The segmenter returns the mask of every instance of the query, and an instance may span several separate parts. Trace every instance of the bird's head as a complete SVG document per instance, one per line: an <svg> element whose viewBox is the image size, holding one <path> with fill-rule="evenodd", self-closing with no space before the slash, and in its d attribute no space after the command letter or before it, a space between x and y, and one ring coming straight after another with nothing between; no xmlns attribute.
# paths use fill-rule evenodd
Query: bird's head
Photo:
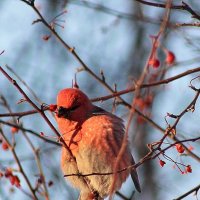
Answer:
<svg viewBox="0 0 200 200"><path fill-rule="evenodd" d="M57 96L57 117L60 118L64 118L71 121L81 122L87 119L91 111L93 106L90 100L89 99L81 90L73 88L68 88L60 91Z"/></svg>

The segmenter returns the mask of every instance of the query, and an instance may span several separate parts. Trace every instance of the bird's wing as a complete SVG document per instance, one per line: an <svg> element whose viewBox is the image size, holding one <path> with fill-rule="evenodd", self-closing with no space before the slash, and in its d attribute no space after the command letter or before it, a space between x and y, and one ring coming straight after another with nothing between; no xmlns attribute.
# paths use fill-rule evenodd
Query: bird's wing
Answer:
<svg viewBox="0 0 200 200"><path fill-rule="evenodd" d="M113 176L111 175L104 176L99 174L113 172L115 163L117 157L122 144L124 133L124 127L123 123L121 119L115 116L100 109L97 113L86 120L82 126L82 139L79 145L79 152L76 157L77 162L79 170L83 174L88 174L95 173L95 175L88 176L93 188L98 189L102 195L102 196L106 196L109 192L109 190L113 181ZM118 169L122 169L131 165L132 163L132 157L127 148L119 164ZM118 179L116 182L116 189L119 189L128 176L130 171L126 170L118 175ZM133 171L133 173L136 178L133 179L137 189L140 190L139 183L136 171Z"/></svg>
<svg viewBox="0 0 200 200"><path fill-rule="evenodd" d="M134 183L135 187L139 193L140 191L141 193L141 188L138 176L136 169L132 169L131 172L131 177ZM134 166L135 162L133 158L132 156L132 163Z"/></svg>
<svg viewBox="0 0 200 200"><path fill-rule="evenodd" d="M139 180L138 175L136 169L132 169L131 172L131 176L135 186L138 192L141 192L141 189ZM124 133L124 129L125 129L123 124L123 120L115 116L111 115L117 120L118 125L120 124L121 129L119 130L114 130L121 133L119 136L118 141L119 139L120 146L123 139ZM110 114L110 113L106 112L105 110L99 107L95 106L93 113L95 115L101 115L105 113ZM136 164L135 163L134 159L131 154L132 159L131 162L132 165Z"/></svg>

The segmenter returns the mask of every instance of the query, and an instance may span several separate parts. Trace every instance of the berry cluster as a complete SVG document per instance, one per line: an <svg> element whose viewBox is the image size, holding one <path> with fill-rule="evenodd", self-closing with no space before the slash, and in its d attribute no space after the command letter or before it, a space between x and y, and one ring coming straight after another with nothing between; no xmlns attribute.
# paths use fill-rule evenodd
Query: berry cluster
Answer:
<svg viewBox="0 0 200 200"><path fill-rule="evenodd" d="M17 187L18 188L20 188L21 187L20 182L20 180L17 175L14 175L11 169L7 168L6 168L5 172L0 172L0 178L4 177L8 179L10 181L11 185L13 185Z"/></svg>
<svg viewBox="0 0 200 200"><path fill-rule="evenodd" d="M165 55L165 61L166 65L170 66L174 64L175 60L175 56L173 52L166 49L164 49ZM160 65L160 61L155 53L151 56L151 57L148 62L148 65L153 67L154 68L158 68Z"/></svg>

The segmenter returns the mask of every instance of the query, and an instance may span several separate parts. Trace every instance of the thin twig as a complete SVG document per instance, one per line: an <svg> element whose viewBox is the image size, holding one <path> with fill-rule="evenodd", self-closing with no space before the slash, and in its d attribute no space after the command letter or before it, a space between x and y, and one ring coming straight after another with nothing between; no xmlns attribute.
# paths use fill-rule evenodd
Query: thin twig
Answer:
<svg viewBox="0 0 200 200"><path fill-rule="evenodd" d="M191 69L179 74L169 78L162 80L150 83L140 85L140 89L146 88L163 85L163 84L167 84L174 81L186 76L200 71L200 67L192 69ZM126 94L132 92L134 92L136 88L134 87L132 88L127 89L112 93L112 94L100 97L98 97L90 99L92 102L103 101L107 100L111 98L114 98L118 96ZM38 113L36 110L29 110L31 111L19 112L13 113L15 112L10 113L6 113L0 114L0 117L10 117L12 116L21 117ZM48 110L48 108L44 108L43 111Z"/></svg>
<svg viewBox="0 0 200 200"><path fill-rule="evenodd" d="M148 70L149 65L149 61L153 56L156 52L158 45L158 40L165 30L167 22L168 22L170 10L169 7L171 4L171 0L169 0L167 4L166 5L166 12L163 18L163 21L160 26L160 29L157 36L155 38L153 43L152 48L150 52L149 57L145 65L142 73L137 82L135 88L136 86L135 94L132 101L131 108L129 114L127 125L125 131L125 135L124 133L122 144L121 146L114 165L114 171L117 171L118 168L122 158L127 146L128 140L128 135L131 124L131 122L135 113L135 107L137 98L140 96L140 91L141 93L140 87L143 83L145 80ZM117 173L114 173L112 184L111 186L109 200L111 200L113 195L117 177Z"/></svg>
<svg viewBox="0 0 200 200"><path fill-rule="evenodd" d="M30 129L28 129L20 125L17 125L13 123L1 120L0 119L0 124L4 124L10 126L10 127L14 127L18 128L18 129L29 133L48 143L61 147L63 145L55 141L51 140L44 136L42 136L36 132Z"/></svg>
<svg viewBox="0 0 200 200"><path fill-rule="evenodd" d="M163 142L168 135L170 135L171 131L176 130L176 127L181 118L190 110L192 110L192 113L195 109L195 105L198 98L200 94L200 89L198 90L197 91L195 96L189 105L178 115L172 115L175 117L172 117L176 119L173 125L171 126L170 127L170 128L166 130L165 134L160 141L159 148L160 148L163 143ZM169 116L170 118L170 113Z"/></svg>
<svg viewBox="0 0 200 200"><path fill-rule="evenodd" d="M200 67L197 68L188 70L175 76L162 80L150 83L145 84L141 84L140 89L145 88L147 88L155 86L159 86L163 84L167 84L181 78L190 74L192 74L200 71ZM133 87L133 88L122 90L109 95L104 96L91 99L92 102L100 101L104 101L109 99L112 98L122 95L132 92L134 92L136 89L136 87Z"/></svg>
<svg viewBox="0 0 200 200"><path fill-rule="evenodd" d="M182 5L172 5L171 4L170 9L183 10L189 12L192 16L192 18L196 18L196 19L200 20L200 15L195 12L188 4L183 1L182 0ZM166 4L158 3L151 2L143 0L134 0L136 1L143 4L150 6L161 8L166 8Z"/></svg>
<svg viewBox="0 0 200 200"><path fill-rule="evenodd" d="M41 100L37 97L36 93L32 90L24 80L13 70L10 66L6 65L6 68L17 77L18 80L22 82L27 89L29 92L30 90L30 92L38 103L42 104Z"/></svg>
<svg viewBox="0 0 200 200"><path fill-rule="evenodd" d="M180 196L172 200L179 200L183 199L189 195L194 192L197 194L197 193L200 189L200 184L198 185L187 192Z"/></svg>
<svg viewBox="0 0 200 200"><path fill-rule="evenodd" d="M7 138L3 132L2 128L0 126L0 131L1 135L7 144L8 144L9 148L10 149L17 164L20 172L24 178L31 192L32 196L34 200L38 200L38 199L34 190L28 178L28 177L25 172L17 155L14 147L12 146Z"/></svg>
<svg viewBox="0 0 200 200"><path fill-rule="evenodd" d="M46 179L42 168L40 156L39 151L39 149L36 149L33 144L32 142L27 135L25 131L22 131L22 132L24 136L31 148L35 157L35 160L37 164L41 179L42 179L42 183L44 188L44 195L46 200L49 200L49 196L47 187L46 183Z"/></svg>
<svg viewBox="0 0 200 200"><path fill-rule="evenodd" d="M34 114L38 113L38 111L36 110L29 110L31 111L20 112L12 113L8 113L0 114L0 117L12 117L13 116L18 117L22 118L21 117ZM45 107L43 110L45 111Z"/></svg>
<svg viewBox="0 0 200 200"><path fill-rule="evenodd" d="M38 114L39 112L40 114L47 123L52 130L58 137L60 141L67 150L69 153L69 155L73 158L71 159L75 159L69 148L66 144L63 138L55 128L44 113L43 109L41 109L38 107L37 106L27 95L21 88L15 80L11 78L5 70L0 66L0 70L5 77L12 83L23 96L30 105L37 110Z"/></svg>
<svg viewBox="0 0 200 200"><path fill-rule="evenodd" d="M100 175L98 176L112 175L116 173L121 173L127 170L134 169L138 168L139 166L143 164L143 163L156 158L160 155L161 155L168 150L173 147L177 144L181 144L189 142L194 142L200 140L200 137L195 137L197 138L192 138L179 141L173 143L162 149L159 149L157 146L155 149L151 149L143 158L141 158L139 162L134 164L135 165L131 165L124 168L116 171L114 172L110 172L104 173L96 172L85 174L66 174L63 176L68 177L74 176L83 177L93 176ZM155 154L156 151L160 151L159 152Z"/></svg>

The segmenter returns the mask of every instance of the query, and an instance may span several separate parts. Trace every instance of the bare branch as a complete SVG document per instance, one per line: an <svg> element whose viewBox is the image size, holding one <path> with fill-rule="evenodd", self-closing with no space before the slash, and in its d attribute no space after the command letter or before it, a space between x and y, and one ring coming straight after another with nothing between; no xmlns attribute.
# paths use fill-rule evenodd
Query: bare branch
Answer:
<svg viewBox="0 0 200 200"><path fill-rule="evenodd" d="M200 188L200 184L198 185L187 192L180 196L174 199L175 200L179 200L183 199L194 192L197 194L197 192L198 192Z"/></svg>
<svg viewBox="0 0 200 200"><path fill-rule="evenodd" d="M194 18L200 20L200 15L195 12L188 4L183 1L182 0L182 5L171 5L170 7L171 9L182 10L189 12L192 16L192 18ZM150 6L161 8L166 8L166 4L159 3L155 3L143 0L134 0L136 1L143 4Z"/></svg>
<svg viewBox="0 0 200 200"><path fill-rule="evenodd" d="M190 74L192 74L200 71L200 67L197 68L189 70L186 71L177 75L166 79L151 83L146 84L142 84L140 87L141 89L143 88L147 88L155 86L159 86L163 84L167 84L174 81L179 79ZM95 102L98 101L104 101L109 99L112 98L125 94L132 92L133 92L137 89L134 87L133 88L122 90L118 92L116 92L112 94L101 97L99 97L91 99L91 101Z"/></svg>
<svg viewBox="0 0 200 200"><path fill-rule="evenodd" d="M34 200L38 200L38 199L34 190L29 180L29 179L24 170L19 159L13 146L12 146L3 132L2 128L0 126L0 133L2 136L4 140L5 140L9 147L18 166L19 168L20 173L22 174L31 192L32 196Z"/></svg>

